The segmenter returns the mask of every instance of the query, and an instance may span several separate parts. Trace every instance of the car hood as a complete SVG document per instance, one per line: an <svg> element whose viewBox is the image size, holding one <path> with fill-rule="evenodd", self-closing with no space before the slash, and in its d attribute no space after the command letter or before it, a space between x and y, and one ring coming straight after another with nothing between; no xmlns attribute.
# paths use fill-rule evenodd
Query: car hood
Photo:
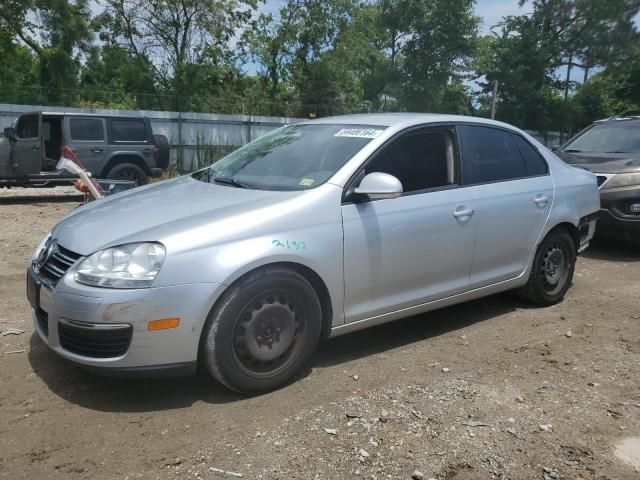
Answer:
<svg viewBox="0 0 640 480"><path fill-rule="evenodd" d="M162 241L164 236L174 235L210 221L229 217L289 200L302 192L264 191L238 188L201 182L188 176L136 188L83 206L71 212L58 223L52 233L60 245L81 255L88 255L107 247L136 241Z"/></svg>
<svg viewBox="0 0 640 480"><path fill-rule="evenodd" d="M640 172L640 154L616 153L609 153L569 152L561 151L556 153L567 163L571 165L583 167L595 173L608 173L612 174L636 172Z"/></svg>

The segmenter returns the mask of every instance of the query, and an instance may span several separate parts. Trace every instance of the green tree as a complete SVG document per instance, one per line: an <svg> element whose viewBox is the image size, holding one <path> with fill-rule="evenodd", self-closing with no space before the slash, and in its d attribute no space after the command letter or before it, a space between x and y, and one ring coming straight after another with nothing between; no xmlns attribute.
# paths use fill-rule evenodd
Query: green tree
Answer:
<svg viewBox="0 0 640 480"><path fill-rule="evenodd" d="M400 51L402 58L402 81L398 95L405 109L421 111L441 111L445 106L444 98L450 84L460 83L465 73L469 70L476 43L479 20L473 13L474 0L432 0L427 2L416 2L417 6L412 12L411 29Z"/></svg>
<svg viewBox="0 0 640 480"><path fill-rule="evenodd" d="M0 5L0 30L14 38L31 50L38 63L38 83L43 89L47 103L67 103L73 100L73 90L77 87L82 53L86 51L92 36L89 27L90 16L88 0L76 0L72 2L68 0L5 0Z"/></svg>
<svg viewBox="0 0 640 480"><path fill-rule="evenodd" d="M161 2L154 0L105 0L105 12L100 16L101 36L129 51L143 65L150 63L156 84L173 100L167 107L180 110L201 108L202 100L199 95L209 96L216 93L223 82L232 76L234 52L230 41L239 33L239 28L248 21L256 4L255 0L165 0Z"/></svg>
<svg viewBox="0 0 640 480"><path fill-rule="evenodd" d="M560 126L551 115L551 103L558 101L554 93L557 80L554 76L554 69L549 59L552 46L543 32L539 17L522 15L505 17L498 32L494 32L482 38L474 65L475 72L484 79L480 84L485 95L490 96L497 80L499 87L499 93L497 103L497 118L524 128L547 130ZM488 109L488 102L484 101L484 106ZM489 115L485 109L484 115Z"/></svg>

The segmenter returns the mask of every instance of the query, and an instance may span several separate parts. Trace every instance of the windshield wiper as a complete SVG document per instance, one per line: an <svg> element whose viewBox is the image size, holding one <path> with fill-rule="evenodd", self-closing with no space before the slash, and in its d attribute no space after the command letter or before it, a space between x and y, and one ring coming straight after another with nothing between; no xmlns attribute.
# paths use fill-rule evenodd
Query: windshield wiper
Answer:
<svg viewBox="0 0 640 480"><path fill-rule="evenodd" d="M232 177L217 176L213 178L213 182L222 184L229 185L239 188L252 189L257 189L257 187L238 180L236 178Z"/></svg>

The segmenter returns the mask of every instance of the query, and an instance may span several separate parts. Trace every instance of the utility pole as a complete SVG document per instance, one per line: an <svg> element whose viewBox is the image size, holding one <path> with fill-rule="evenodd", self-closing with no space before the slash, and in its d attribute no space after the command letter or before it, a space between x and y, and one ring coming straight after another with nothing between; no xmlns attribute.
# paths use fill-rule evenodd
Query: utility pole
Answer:
<svg viewBox="0 0 640 480"><path fill-rule="evenodd" d="M492 98L491 119L495 118L496 107L496 103L498 90L498 82L499 84L498 80L494 81L494 85Z"/></svg>

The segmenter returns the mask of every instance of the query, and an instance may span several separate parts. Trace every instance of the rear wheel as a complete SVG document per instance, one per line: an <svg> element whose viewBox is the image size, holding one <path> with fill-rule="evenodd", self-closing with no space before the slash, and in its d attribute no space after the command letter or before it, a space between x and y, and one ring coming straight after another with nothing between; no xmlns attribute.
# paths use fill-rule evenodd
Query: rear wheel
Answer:
<svg viewBox="0 0 640 480"><path fill-rule="evenodd" d="M148 184L148 176L140 166L132 163L119 163L110 169L107 175L107 178L113 180L121 180L134 181L138 186Z"/></svg>
<svg viewBox="0 0 640 480"><path fill-rule="evenodd" d="M201 346L201 357L208 371L219 381L231 389L243 393L263 393L277 388L287 383L310 361L319 340L321 327L321 309L319 300L313 288L305 278L293 271L282 268L272 268L249 276L230 288L210 314L204 329Z"/></svg>
<svg viewBox="0 0 640 480"><path fill-rule="evenodd" d="M536 253L528 282L525 286L518 290L519 296L526 301L539 306L549 306L560 302L571 284L575 268L576 254L576 246L571 236L564 230L557 229L550 232L540 245Z"/></svg>

